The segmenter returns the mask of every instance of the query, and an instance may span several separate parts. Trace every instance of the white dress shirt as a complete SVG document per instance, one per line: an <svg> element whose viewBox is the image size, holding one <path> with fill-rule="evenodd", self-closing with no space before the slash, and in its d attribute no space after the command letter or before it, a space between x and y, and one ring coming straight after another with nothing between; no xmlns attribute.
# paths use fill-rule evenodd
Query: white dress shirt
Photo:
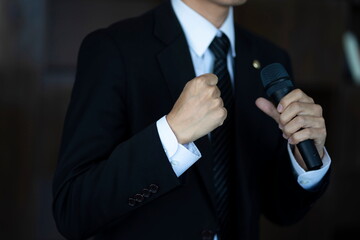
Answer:
<svg viewBox="0 0 360 240"><path fill-rule="evenodd" d="M188 43L196 75L197 76L207 73L211 73L213 69L214 57L209 48L209 47L215 36L220 36L224 33L229 38L231 46L228 56L228 70L234 86L234 57L236 56L235 47L235 35L233 13L233 8L231 8L227 17L222 26L218 29L202 16L180 0L171 0L172 6L184 32ZM178 143L176 137L172 131L166 120L166 116L157 121L157 128L165 152L169 160L176 175L179 177L196 162L201 158L201 153L193 142L183 145ZM323 165L320 169L306 172L297 162L288 143L288 151L292 165L296 174L299 185L305 189L310 189L319 183L329 169L331 162L330 156L324 148L325 154L323 158Z"/></svg>

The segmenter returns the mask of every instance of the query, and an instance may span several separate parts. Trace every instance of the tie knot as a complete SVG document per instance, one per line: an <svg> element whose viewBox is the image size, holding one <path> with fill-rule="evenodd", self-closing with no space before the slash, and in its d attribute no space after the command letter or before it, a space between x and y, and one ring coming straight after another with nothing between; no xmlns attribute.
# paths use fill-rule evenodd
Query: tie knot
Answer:
<svg viewBox="0 0 360 240"><path fill-rule="evenodd" d="M216 59L222 58L226 58L230 47L230 42L228 38L225 34L222 34L221 38L216 36L212 42L209 47Z"/></svg>

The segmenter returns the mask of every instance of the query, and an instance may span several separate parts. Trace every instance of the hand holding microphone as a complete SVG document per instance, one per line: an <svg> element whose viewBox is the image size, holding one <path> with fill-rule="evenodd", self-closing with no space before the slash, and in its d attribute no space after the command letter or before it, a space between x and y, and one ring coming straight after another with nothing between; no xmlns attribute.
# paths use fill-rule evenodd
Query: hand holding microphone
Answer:
<svg viewBox="0 0 360 240"><path fill-rule="evenodd" d="M296 146L295 152L295 156L301 166L305 169L312 170L319 169L322 165L321 159L324 154L324 147L326 136L326 132L325 121L322 115L322 109L320 105L314 103L314 100L299 89L295 88L288 74L282 65L278 63L274 63L264 68L261 73L262 81L268 96L272 98L273 102L277 105L277 108L269 101L264 98L258 98L255 103L262 111L271 117L279 124L279 128L283 131L284 138L288 139L289 143Z"/></svg>

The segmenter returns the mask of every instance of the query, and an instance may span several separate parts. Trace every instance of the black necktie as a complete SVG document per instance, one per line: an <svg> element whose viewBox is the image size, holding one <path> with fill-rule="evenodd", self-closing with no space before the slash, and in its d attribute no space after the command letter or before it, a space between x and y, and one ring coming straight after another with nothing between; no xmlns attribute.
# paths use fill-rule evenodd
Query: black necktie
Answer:
<svg viewBox="0 0 360 240"><path fill-rule="evenodd" d="M216 209L220 224L220 235L221 239L224 239L227 231L226 227L229 225L229 208L230 176L230 164L231 160L234 156L234 150L233 146L234 142L233 114L234 100L230 77L227 66L227 56L229 51L230 43L225 34L220 37L215 37L215 38L209 47L215 57L213 73L218 76L218 88L220 89L225 108L227 109L228 115L222 126L215 129L211 134L211 141L214 151L214 158L213 169L216 200Z"/></svg>

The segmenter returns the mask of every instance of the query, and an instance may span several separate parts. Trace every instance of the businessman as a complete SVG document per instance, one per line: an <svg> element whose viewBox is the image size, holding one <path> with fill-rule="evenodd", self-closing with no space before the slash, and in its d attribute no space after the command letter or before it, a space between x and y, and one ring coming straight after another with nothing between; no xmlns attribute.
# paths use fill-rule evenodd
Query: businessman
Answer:
<svg viewBox="0 0 360 240"><path fill-rule="evenodd" d="M234 24L232 7L243 4L246 0L171 0L138 17L119 22L90 34L84 39L79 54L76 79L65 121L60 154L53 185L53 212L59 231L68 239L155 239L195 239L259 239L259 221L261 214L277 224L292 224L302 218L326 189L329 181L330 158L325 149L326 129L321 107L299 89L292 91L276 106L266 99L260 79L261 68L275 62L281 63L291 72L289 57L282 49ZM295 145L307 139L313 139L323 162L322 169L308 172Z"/></svg>

